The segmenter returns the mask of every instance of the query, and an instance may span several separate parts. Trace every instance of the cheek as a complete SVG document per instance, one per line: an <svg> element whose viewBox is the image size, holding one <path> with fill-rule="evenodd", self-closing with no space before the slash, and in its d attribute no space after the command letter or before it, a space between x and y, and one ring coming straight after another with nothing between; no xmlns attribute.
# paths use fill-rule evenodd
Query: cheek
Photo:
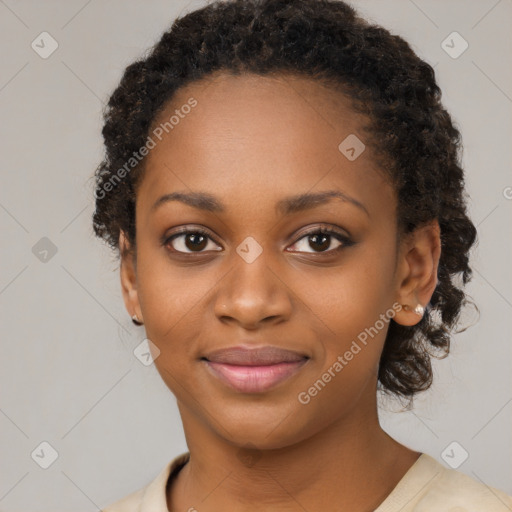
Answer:
<svg viewBox="0 0 512 512"><path fill-rule="evenodd" d="M147 337L157 346L160 353L154 362L161 375L173 392L179 393L179 383L190 381L190 362L197 357L198 343L204 330L205 320L202 305L217 280L211 280L197 267L193 269L171 265L165 258L142 255L141 261L151 261L151 265L141 266L138 272L138 295L143 315Z"/></svg>
<svg viewBox="0 0 512 512"><path fill-rule="evenodd" d="M322 270L315 279L311 274L301 281L299 294L304 300L318 336L319 343L318 356L319 363L318 378L324 377L330 383L326 386L344 395L356 393L368 377L377 373L379 361L389 324L395 313L395 309L390 309L394 302L392 286L392 280L394 260L393 249L390 244L375 240L375 244L368 241L357 251L345 259L343 264L328 271Z"/></svg>
<svg viewBox="0 0 512 512"><path fill-rule="evenodd" d="M138 270L138 296L146 324L161 335L174 329L174 325L179 323L188 323L189 316L194 314L194 309L207 295L211 287L206 271L206 267L181 265L171 262L165 253L165 249L156 250L150 247L145 247L141 242L140 260L149 263L142 264Z"/></svg>
<svg viewBox="0 0 512 512"><path fill-rule="evenodd" d="M367 239L361 246L346 252L339 265L329 268L314 268L303 272L299 279L291 278L295 282L290 286L297 295L307 305L313 319L317 319L320 326L324 328L326 333L346 339L356 335L360 330L373 324L379 317L393 302L392 278L394 261L392 247L383 245L382 241Z"/></svg>

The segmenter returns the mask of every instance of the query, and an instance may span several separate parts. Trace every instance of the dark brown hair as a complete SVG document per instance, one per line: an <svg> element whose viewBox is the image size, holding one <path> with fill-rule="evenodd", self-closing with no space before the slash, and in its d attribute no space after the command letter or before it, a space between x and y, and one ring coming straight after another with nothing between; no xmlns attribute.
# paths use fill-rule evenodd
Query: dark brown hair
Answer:
<svg viewBox="0 0 512 512"><path fill-rule="evenodd" d="M135 246L135 200L136 184L141 175L144 161L112 186L116 174L146 142L152 123L177 90L214 72L267 74L292 73L329 83L351 99L355 110L367 114L370 121L366 143L371 145L397 194L399 234L405 234L433 219L437 219L441 229L441 254L438 272L438 283L421 321L415 326L403 326L391 320L379 366L379 390L412 400L414 394L430 387L432 380L431 356L442 357L448 354L451 333L467 300L462 288L470 280L469 252L476 239L476 228L466 214L463 170L460 163L460 134L441 102L441 92L436 82L433 68L421 59L402 38L357 16L353 8L339 0L230 0L217 1L177 19L143 58L129 65L105 108L103 134L106 154L95 173L96 210L93 217L94 233L117 251L120 229L125 232L131 247Z"/></svg>

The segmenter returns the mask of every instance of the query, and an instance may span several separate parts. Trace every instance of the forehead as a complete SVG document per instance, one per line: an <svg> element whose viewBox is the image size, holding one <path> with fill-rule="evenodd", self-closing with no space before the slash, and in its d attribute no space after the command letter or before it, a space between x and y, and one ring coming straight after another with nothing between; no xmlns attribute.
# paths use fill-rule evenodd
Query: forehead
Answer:
<svg viewBox="0 0 512 512"><path fill-rule="evenodd" d="M175 190L209 190L226 199L225 203L270 197L277 201L280 196L312 190L317 183L321 190L333 185L362 200L382 190L384 182L374 163L369 146L352 162L340 150L340 144L356 136L364 145L366 118L352 110L349 100L341 93L315 80L291 75L262 76L250 74L237 76L220 73L201 81L192 83L179 90L154 121L149 134L156 144L147 156L145 176L139 191L145 203L157 200L161 194Z"/></svg>

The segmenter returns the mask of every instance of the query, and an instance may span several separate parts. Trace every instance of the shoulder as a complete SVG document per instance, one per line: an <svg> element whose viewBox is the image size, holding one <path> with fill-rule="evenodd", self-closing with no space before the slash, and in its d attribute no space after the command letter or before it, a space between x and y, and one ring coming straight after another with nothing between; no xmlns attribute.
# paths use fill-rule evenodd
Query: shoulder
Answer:
<svg viewBox="0 0 512 512"><path fill-rule="evenodd" d="M156 478L145 486L131 493L115 502L100 510L100 512L168 512L166 501L166 487L169 480L175 477L177 473L189 459L190 454L187 452L178 456L164 466Z"/></svg>
<svg viewBox="0 0 512 512"><path fill-rule="evenodd" d="M425 483L425 487L419 494L415 506L411 510L415 512L420 512L433 510L451 512L510 512L512 508L512 497L500 490L490 486L457 470L447 468L428 455L423 453L423 465L418 466L418 471L423 472L428 479Z"/></svg>
<svg viewBox="0 0 512 512"><path fill-rule="evenodd" d="M105 508L102 508L100 512L137 512L140 510L140 506L147 486L141 489L140 489L109 505Z"/></svg>

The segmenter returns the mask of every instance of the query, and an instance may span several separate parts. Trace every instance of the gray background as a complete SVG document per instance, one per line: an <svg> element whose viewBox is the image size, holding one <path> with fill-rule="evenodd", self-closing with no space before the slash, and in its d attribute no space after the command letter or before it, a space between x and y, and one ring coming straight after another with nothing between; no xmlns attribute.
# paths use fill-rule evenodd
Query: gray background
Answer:
<svg viewBox="0 0 512 512"><path fill-rule="evenodd" d="M170 459L187 450L175 401L153 366L145 367L132 353L144 337L144 329L133 326L122 302L117 261L92 233L93 196L91 176L102 155L101 108L120 78L124 68L157 40L178 14L204 5L204 1L30 1L0 0L0 40L3 48L0 76L0 131L2 183L0 194L0 226L2 231L0 305L2 327L0 389L0 509L4 511L95 510L149 483ZM474 279L467 289L482 311L479 319L469 310L463 321L474 326L455 337L450 357L434 363L435 383L431 390L417 398L414 412L397 412L400 406L383 402L382 425L395 438L417 450L427 452L444 464L442 452L455 440L470 454L458 470L512 495L511 272L511 148L511 1L368 0L352 2L366 16L405 37L419 54L435 67L446 105L462 131L470 213L479 230L479 244L473 255ZM49 32L60 46L48 59L41 58L30 46L43 30ZM470 45L456 60L443 51L441 42L456 30ZM50 455L38 446L46 440L59 454L48 470L35 463ZM58 252L41 252L50 245L46 236Z"/></svg>

